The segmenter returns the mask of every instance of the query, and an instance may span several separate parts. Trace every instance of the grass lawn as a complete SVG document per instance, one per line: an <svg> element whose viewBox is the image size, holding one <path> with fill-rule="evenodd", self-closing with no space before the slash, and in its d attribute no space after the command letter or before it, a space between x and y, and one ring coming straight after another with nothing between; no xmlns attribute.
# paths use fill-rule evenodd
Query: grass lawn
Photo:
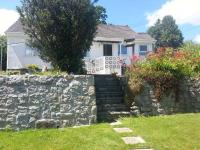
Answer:
<svg viewBox="0 0 200 150"><path fill-rule="evenodd" d="M61 130L60 129L40 130L30 130L18 132L0 132L0 150L129 150L137 147L148 148L150 147L155 149L153 150L200 150L200 114L187 114L185 115L179 115L158 117L142 118L128 118L122 119L122 127L128 127L133 129L133 133L121 134L115 133L112 128L109 124L101 124L88 127L76 128L69 128ZM147 143L142 145L130 146L125 145L121 139L122 136L134 136L138 135L143 137Z"/></svg>
<svg viewBox="0 0 200 150"><path fill-rule="evenodd" d="M96 125L88 127L76 128L69 128L62 130L57 129L43 130L39 130L33 131L31 130L19 132L0 132L0 150L128 150L128 146L124 144L121 140L119 135L113 131L111 126L108 124L99 124L101 125Z"/></svg>
<svg viewBox="0 0 200 150"><path fill-rule="evenodd" d="M143 137L146 141L148 146L154 148L154 150L200 150L200 114L187 114L183 115L165 116L160 117L140 118L123 119L123 125L133 129L135 135L139 135Z"/></svg>

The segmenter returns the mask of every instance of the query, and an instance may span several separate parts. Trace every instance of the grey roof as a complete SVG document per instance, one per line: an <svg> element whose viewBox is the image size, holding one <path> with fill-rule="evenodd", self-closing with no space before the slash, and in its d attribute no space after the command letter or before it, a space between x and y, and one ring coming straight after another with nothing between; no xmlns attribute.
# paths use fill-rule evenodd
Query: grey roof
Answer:
<svg viewBox="0 0 200 150"><path fill-rule="evenodd" d="M151 36L146 33L137 33L134 31L128 26L116 25L109 24L107 25L101 24L99 25L98 25L96 37L111 38L116 38L131 39L148 40L154 41L154 40ZM6 32L6 33L15 32L23 32L23 27L19 18Z"/></svg>
<svg viewBox="0 0 200 150"><path fill-rule="evenodd" d="M135 37L137 33L135 32L128 26L113 25L109 24L108 25L100 24L97 29L97 33L96 37L112 38L122 38L126 39L135 38Z"/></svg>
<svg viewBox="0 0 200 150"><path fill-rule="evenodd" d="M19 18L11 27L9 27L5 33L12 32L23 32L23 27Z"/></svg>
<svg viewBox="0 0 200 150"><path fill-rule="evenodd" d="M138 39L147 40L155 41L156 40L149 35L150 34L144 33L137 33L136 37L134 38Z"/></svg>

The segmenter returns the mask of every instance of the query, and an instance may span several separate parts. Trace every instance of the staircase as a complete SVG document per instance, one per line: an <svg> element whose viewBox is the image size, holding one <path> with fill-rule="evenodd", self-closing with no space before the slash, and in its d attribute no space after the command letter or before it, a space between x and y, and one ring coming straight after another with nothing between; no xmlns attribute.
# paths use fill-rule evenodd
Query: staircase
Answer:
<svg viewBox="0 0 200 150"><path fill-rule="evenodd" d="M123 94L122 87L118 78L111 75L95 75L95 84L96 92L97 110L97 117L99 122L106 121L113 121L118 118L121 117L130 116L130 112L128 108L124 103L123 98Z"/></svg>

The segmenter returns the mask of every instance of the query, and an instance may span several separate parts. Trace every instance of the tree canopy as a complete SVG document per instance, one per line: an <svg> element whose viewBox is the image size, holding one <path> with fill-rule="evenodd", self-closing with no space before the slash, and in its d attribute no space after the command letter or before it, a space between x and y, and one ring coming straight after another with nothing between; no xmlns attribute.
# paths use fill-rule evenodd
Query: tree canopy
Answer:
<svg viewBox="0 0 200 150"><path fill-rule="evenodd" d="M165 16L163 19L163 20L158 19L154 26L150 27L148 30L148 32L151 36L157 40L156 45L157 49L159 47L169 47L176 48L180 47L183 43L183 39L184 39L181 31L176 24L176 23L172 16Z"/></svg>
<svg viewBox="0 0 200 150"><path fill-rule="evenodd" d="M2 51L2 69L5 70L6 70L7 60L7 46L6 42L7 44L6 36L1 36L0 34L0 60L1 58L1 49Z"/></svg>
<svg viewBox="0 0 200 150"><path fill-rule="evenodd" d="M106 12L104 8L99 6L95 6L96 1L86 0L54 0L50 2L47 0L22 0L22 7L17 7L18 13L19 11L21 21L24 28L25 33L29 38L28 42L29 46L37 50L41 58L47 62L49 62L56 68L61 70L75 73L79 73L82 69L83 64L82 60L88 50L89 50L96 32L97 25L101 22L105 23L106 19Z"/></svg>
<svg viewBox="0 0 200 150"><path fill-rule="evenodd" d="M103 7L99 5L96 6L97 18L97 22L100 24L107 24L107 22L106 22L108 15L107 17L106 9Z"/></svg>

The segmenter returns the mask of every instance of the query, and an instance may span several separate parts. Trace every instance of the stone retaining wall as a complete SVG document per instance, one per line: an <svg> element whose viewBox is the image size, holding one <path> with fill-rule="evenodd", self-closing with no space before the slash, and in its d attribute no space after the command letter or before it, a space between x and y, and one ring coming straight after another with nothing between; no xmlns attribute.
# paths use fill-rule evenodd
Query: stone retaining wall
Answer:
<svg viewBox="0 0 200 150"><path fill-rule="evenodd" d="M160 101L157 100L154 94L154 88L150 85L146 83L141 93L137 95L134 97L134 101L131 108L132 114L137 115L146 115L144 116L153 115L169 114L180 113L196 113L200 112L200 79L196 79L194 80L182 80L179 85L178 100L177 97L176 93L174 90L168 91L166 91L166 93Z"/></svg>
<svg viewBox="0 0 200 150"><path fill-rule="evenodd" d="M57 77L35 76L1 76L0 79L0 129L11 128L15 130L28 129L26 128L45 127L63 127L79 125L86 125L91 124L96 122L97 111L96 110L96 102L94 82L94 76L69 76L65 77L63 76Z"/></svg>

